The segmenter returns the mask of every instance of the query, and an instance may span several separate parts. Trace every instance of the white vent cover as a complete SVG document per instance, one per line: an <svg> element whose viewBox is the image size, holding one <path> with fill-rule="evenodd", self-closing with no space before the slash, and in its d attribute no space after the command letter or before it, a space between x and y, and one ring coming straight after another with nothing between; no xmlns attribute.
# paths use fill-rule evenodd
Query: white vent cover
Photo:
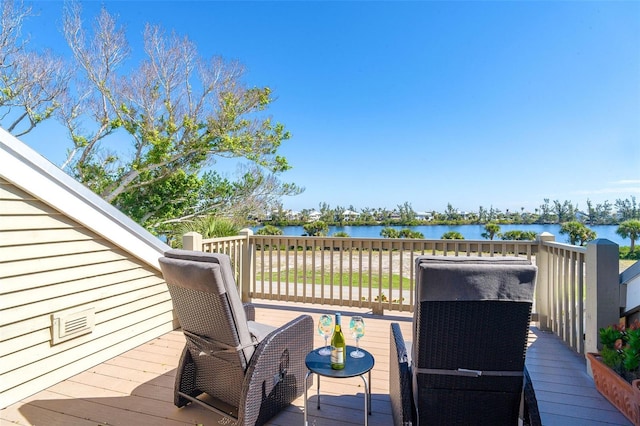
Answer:
<svg viewBox="0 0 640 426"><path fill-rule="evenodd" d="M52 314L52 344L54 345L92 332L95 324L95 307L78 312L69 313L69 311L56 313Z"/></svg>

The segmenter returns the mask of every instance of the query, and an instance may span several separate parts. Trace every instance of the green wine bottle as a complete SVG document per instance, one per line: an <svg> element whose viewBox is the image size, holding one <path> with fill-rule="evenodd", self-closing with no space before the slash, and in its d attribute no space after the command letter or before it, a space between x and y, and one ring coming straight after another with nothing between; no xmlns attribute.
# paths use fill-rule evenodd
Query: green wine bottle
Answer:
<svg viewBox="0 0 640 426"><path fill-rule="evenodd" d="M346 355L346 341L343 333L341 329L341 314L336 312L335 319L335 327L333 335L331 341L331 368L338 370L344 369L345 365Z"/></svg>

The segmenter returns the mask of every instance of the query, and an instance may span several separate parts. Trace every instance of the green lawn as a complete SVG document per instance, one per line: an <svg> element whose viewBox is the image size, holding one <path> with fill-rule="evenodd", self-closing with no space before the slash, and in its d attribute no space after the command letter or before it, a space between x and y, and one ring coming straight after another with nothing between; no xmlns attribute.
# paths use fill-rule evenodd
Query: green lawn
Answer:
<svg viewBox="0 0 640 426"><path fill-rule="evenodd" d="M275 272L263 275L259 273L255 276L257 281L270 282L282 282L316 284L329 284L356 287L360 286L360 273L353 273L350 278L348 273L342 275L342 281L339 273L332 273L325 272L323 275L307 270L305 275L302 270L295 271L290 269L286 272ZM380 285L380 279L382 279L381 284L382 289L388 289L390 284L388 274L380 277L376 274L372 274L370 278L368 274L362 274L362 286L378 289ZM393 289L398 289L400 286L400 276L395 274L391 278L391 284ZM404 289L409 289L410 281L409 277L402 277L402 285ZM371 277L371 283L368 282Z"/></svg>

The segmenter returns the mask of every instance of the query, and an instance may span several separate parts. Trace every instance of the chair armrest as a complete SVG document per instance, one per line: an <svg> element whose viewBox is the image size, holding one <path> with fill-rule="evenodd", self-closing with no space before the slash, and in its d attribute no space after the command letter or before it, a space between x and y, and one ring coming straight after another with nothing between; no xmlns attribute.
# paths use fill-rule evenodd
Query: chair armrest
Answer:
<svg viewBox="0 0 640 426"><path fill-rule="evenodd" d="M523 418L524 425L535 426L541 426L542 424L534 388L528 371L525 366L524 373L524 420Z"/></svg>
<svg viewBox="0 0 640 426"><path fill-rule="evenodd" d="M255 307L253 304L249 303L244 303L243 306L245 313L245 314L247 321L255 321Z"/></svg>
<svg viewBox="0 0 640 426"><path fill-rule="evenodd" d="M391 402L394 425L399 426L407 426L414 424L414 412L415 412L412 395L411 372L407 351L400 327L398 323L391 323L390 328L390 345L389 368L389 394Z"/></svg>
<svg viewBox="0 0 640 426"><path fill-rule="evenodd" d="M314 322L310 315L302 315L270 333L261 342L256 349L245 374L240 405L238 412L238 425L249 425L262 424L295 399L304 393L304 386L310 387L312 381L305 379L307 371L304 358L313 350Z"/></svg>

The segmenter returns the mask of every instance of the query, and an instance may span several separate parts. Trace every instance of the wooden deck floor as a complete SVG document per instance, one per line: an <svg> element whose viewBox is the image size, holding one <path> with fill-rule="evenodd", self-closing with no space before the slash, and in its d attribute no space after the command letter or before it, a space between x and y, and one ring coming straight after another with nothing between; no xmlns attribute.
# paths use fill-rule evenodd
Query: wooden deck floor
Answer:
<svg viewBox="0 0 640 426"><path fill-rule="evenodd" d="M173 383L177 364L184 342L181 332L174 331L86 371L0 411L0 424L63 426L132 425L232 425L231 419L221 417L200 407L190 406L180 409L173 405ZM532 327L527 358L527 365L533 380L544 425L630 425L628 421L595 390L593 382L586 373L584 359L575 354L554 336ZM390 313L382 317L366 314L367 331L360 344L375 355L375 366L372 372L372 414L369 418L370 426L392 425L388 390L389 322L400 322L405 338L410 338L411 315ZM315 386L310 390L309 421L310 425L363 424L363 394L362 381L358 378L333 380L322 378L322 410L315 409ZM280 325L301 314L310 314L315 319L323 312L334 313L336 308L316 305L282 304L257 301L257 321ZM303 421L303 401L302 397L271 421L272 425L301 425ZM346 316L366 311L350 308L337 308ZM321 337L316 336L316 346L322 345Z"/></svg>

